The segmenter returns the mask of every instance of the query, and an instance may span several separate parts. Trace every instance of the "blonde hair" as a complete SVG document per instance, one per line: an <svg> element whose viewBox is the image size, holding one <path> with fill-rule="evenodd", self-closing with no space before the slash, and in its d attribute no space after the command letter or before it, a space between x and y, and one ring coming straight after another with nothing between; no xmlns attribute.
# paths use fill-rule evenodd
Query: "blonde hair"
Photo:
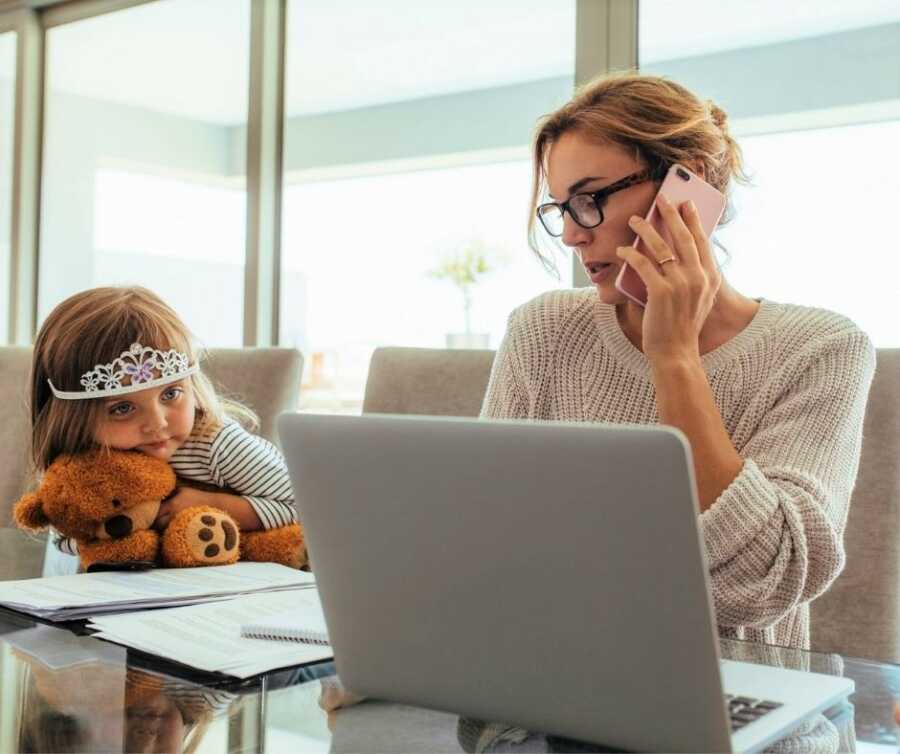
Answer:
<svg viewBox="0 0 900 754"><path fill-rule="evenodd" d="M136 342L161 350L174 349L187 355L193 364L204 356L193 336L174 311L154 293L144 287L130 287L101 287L87 290L70 297L58 305L43 323L34 346L31 376L31 457L34 474L40 474L61 454L79 453L95 446L94 431L103 409L103 401L94 399L76 400L61 400L54 397L48 383L48 378L59 391L81 390L80 377L99 364L109 363ZM251 429L259 425L255 414L241 403L218 396L209 378L197 371L190 378L196 402L194 433L203 434L219 428L229 417L239 420Z"/></svg>
<svg viewBox="0 0 900 754"><path fill-rule="evenodd" d="M683 86L661 77L625 72L596 79L583 86L567 104L539 120L533 143L533 180L528 228L529 245L549 270L556 271L554 261L541 248L545 238L537 229L535 213L537 205L546 190L547 159L550 147L566 132L576 131L592 141L617 145L631 151L656 179L661 180L669 166L678 162L703 173L705 180L730 198L720 224L728 223L733 214L730 193L732 179L747 184L740 147L729 134L726 113L709 100L704 102Z"/></svg>

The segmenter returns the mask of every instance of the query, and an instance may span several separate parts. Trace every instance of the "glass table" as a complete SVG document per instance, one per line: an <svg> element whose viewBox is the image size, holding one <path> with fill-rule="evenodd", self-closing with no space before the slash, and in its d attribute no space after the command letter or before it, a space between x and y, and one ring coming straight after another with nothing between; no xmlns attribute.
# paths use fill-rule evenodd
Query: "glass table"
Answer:
<svg viewBox="0 0 900 754"><path fill-rule="evenodd" d="M274 671L242 681L198 672L91 637L80 623L57 625L42 623L13 611L0 609L0 752L48 751L157 752L476 752L604 751L599 747L436 711L371 700L353 704L342 691L331 662ZM722 654L732 659L847 676L856 682L856 693L846 702L820 715L773 748L782 752L898 752L895 706L900 700L900 666L864 660L735 641L722 641ZM26 575L7 567L0 578L21 578ZM3 547L0 566L16 551Z"/></svg>

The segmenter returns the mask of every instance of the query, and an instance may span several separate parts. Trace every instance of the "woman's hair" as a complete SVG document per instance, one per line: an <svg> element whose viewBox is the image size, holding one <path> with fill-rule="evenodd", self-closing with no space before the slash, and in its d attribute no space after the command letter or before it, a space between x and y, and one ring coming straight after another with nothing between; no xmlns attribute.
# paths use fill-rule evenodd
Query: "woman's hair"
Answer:
<svg viewBox="0 0 900 754"><path fill-rule="evenodd" d="M704 175L705 180L730 198L720 225L728 222L734 214L730 199L731 181L749 182L743 170L741 149L728 132L726 113L710 101L703 102L685 87L664 78L627 72L596 79L582 87L568 103L539 121L533 143L533 181L528 229L530 246L549 270L556 271L553 259L542 250L543 237L538 231L535 210L546 189L547 160L550 147L566 132L576 132L593 142L614 144L634 153L656 179L661 180L670 165L680 163Z"/></svg>
<svg viewBox="0 0 900 754"><path fill-rule="evenodd" d="M94 432L104 407L102 399L61 400L54 396L48 383L48 378L59 391L81 390L80 377L98 365L110 363L135 342L163 351L173 349L187 355L190 363L197 363L203 354L192 335L173 310L155 294L143 287L100 287L81 292L60 303L45 320L36 339L32 360L30 413L32 426L31 457L35 472L43 472L59 454L81 452L95 445ZM252 427L257 425L254 413L239 403L218 396L210 380L199 371L190 376L196 402L194 432L201 433L212 431L223 424L227 417L233 417Z"/></svg>

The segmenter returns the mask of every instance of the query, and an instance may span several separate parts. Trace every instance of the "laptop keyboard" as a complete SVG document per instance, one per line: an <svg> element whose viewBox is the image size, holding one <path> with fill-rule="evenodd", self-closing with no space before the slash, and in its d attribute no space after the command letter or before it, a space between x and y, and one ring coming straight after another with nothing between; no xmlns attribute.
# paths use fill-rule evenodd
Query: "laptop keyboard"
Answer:
<svg viewBox="0 0 900 754"><path fill-rule="evenodd" d="M725 694L725 698L728 706L731 728L732 732L737 731L768 713L782 706L782 704L777 702L752 698L750 697Z"/></svg>

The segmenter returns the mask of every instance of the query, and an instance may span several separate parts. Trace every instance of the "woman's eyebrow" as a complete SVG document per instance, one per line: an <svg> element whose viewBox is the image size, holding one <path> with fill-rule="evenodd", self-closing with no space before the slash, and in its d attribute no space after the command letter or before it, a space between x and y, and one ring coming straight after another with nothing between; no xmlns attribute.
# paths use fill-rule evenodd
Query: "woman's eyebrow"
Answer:
<svg viewBox="0 0 900 754"><path fill-rule="evenodd" d="M588 176L580 179L573 184L568 189L568 193L570 196L575 193L581 188L590 182L607 179L603 176ZM548 192L550 198L555 199L552 194Z"/></svg>
<svg viewBox="0 0 900 754"><path fill-rule="evenodd" d="M570 186L568 190L570 195L576 192L585 185L594 181L605 180L605 176L589 176L581 179Z"/></svg>

